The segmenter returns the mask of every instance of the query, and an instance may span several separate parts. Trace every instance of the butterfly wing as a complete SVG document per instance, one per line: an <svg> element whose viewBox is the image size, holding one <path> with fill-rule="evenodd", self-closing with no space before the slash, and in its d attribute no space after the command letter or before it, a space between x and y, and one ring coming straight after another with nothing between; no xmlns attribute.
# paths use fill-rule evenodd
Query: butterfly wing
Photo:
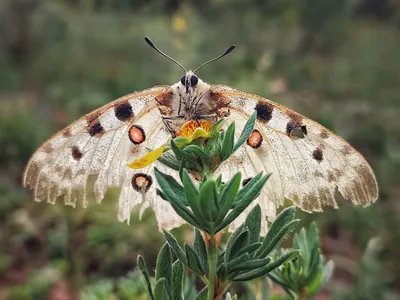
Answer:
<svg viewBox="0 0 400 300"><path fill-rule="evenodd" d="M257 110L257 119L253 133L249 139L247 145L234 154L231 160L227 161L222 167L223 173L240 171L250 177L262 170L272 174L262 195L269 201L259 201L268 215L272 217L276 214L276 207L283 204L284 198L288 198L305 211L321 211L323 206L327 205L337 207L335 196L337 189L345 199L350 200L355 204L365 206L370 204L378 198L378 187L374 174L364 157L341 138L319 124L305 117L264 98L233 89L227 86L212 86L210 92L230 102L230 119L235 120L239 133L251 114Z"/></svg>
<svg viewBox="0 0 400 300"><path fill-rule="evenodd" d="M119 200L119 217L120 221L129 220L131 208L143 202L143 193L136 185L145 182L147 189L143 208L150 206L161 206L163 212L157 213L157 218L162 219L165 227L182 221L166 204L155 201L155 188L152 181L152 168L146 168L142 170L132 170L125 165L144 155L149 148L154 149L166 143L170 137L169 133L165 131L154 101L156 96L168 91L169 86L159 86L144 91L131 94L120 98L83 117L55 135L47 141L34 153L25 170L23 181L24 186L33 189L35 201L46 200L50 203L55 203L57 197L63 196L66 204L75 206L78 199L83 201L83 206L87 207L86 192L88 182L92 176L94 180L93 188L97 202L102 200L107 190L113 187L121 187L121 192ZM159 168L167 172L161 164ZM134 176L137 182L133 180Z"/></svg>

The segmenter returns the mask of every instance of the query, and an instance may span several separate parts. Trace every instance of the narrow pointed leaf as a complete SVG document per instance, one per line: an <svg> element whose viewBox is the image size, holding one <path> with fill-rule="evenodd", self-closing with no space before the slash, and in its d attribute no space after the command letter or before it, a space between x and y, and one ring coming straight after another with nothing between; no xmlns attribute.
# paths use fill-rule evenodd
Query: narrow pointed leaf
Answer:
<svg viewBox="0 0 400 300"><path fill-rule="evenodd" d="M256 259L247 261L240 263L235 266L234 265L231 269L232 272L237 271L248 271L264 267L265 266L271 261L271 257L267 257L263 259Z"/></svg>
<svg viewBox="0 0 400 300"><path fill-rule="evenodd" d="M194 154L198 156L202 161L208 165L209 163L210 165L210 157L203 149L198 146L194 145L188 145L188 146L184 148L184 150L185 152Z"/></svg>
<svg viewBox="0 0 400 300"><path fill-rule="evenodd" d="M199 259L196 252L193 249L193 248L186 244L184 246L188 263L188 267L195 273L201 276L205 274L205 270L202 267Z"/></svg>
<svg viewBox="0 0 400 300"><path fill-rule="evenodd" d="M280 242L285 236L287 234L294 229L297 225L299 221L299 220L296 219L289 222L283 226L279 232L274 235L271 239L264 238L263 245L258 249L256 253L256 257L261 258L263 258L269 254L273 249L277 247Z"/></svg>
<svg viewBox="0 0 400 300"><path fill-rule="evenodd" d="M182 263L178 260L177 260L173 263L172 268L172 300L182 300L183 298L183 284L184 268Z"/></svg>
<svg viewBox="0 0 400 300"><path fill-rule="evenodd" d="M139 268L145 279L147 287L147 290L151 299L151 300L155 300L155 299L152 288L146 265L144 259L139 255L137 260L137 264Z"/></svg>
<svg viewBox="0 0 400 300"><path fill-rule="evenodd" d="M166 166L175 170L178 171L180 167L180 162L178 161L173 153L173 151L166 151L168 152L164 152L158 159L158 161L159 161Z"/></svg>
<svg viewBox="0 0 400 300"><path fill-rule="evenodd" d="M271 271L286 262L286 261L291 259L298 255L298 250L294 250L284 255L277 260L269 264L264 267L248 272L237 275L233 280L236 281L246 281L254 279L259 277L264 276Z"/></svg>
<svg viewBox="0 0 400 300"><path fill-rule="evenodd" d="M166 278L166 286L168 290L169 294L170 293L172 292L171 287L172 289L172 255L170 247L168 243L165 243L161 249L158 255L156 265L156 272L155 277L157 281L161 278Z"/></svg>
<svg viewBox="0 0 400 300"><path fill-rule="evenodd" d="M259 248L257 253L255 254L258 255L264 251L275 237L281 230L283 226L288 225L286 224L295 219L295 208L296 207L292 206L282 210L282 211L271 225L266 236L265 237L263 241L263 245ZM270 252L266 251L267 252L266 256Z"/></svg>
<svg viewBox="0 0 400 300"><path fill-rule="evenodd" d="M169 232L163 229L163 232L166 239L171 248L175 255L183 264L187 266L188 264L185 252L184 251L180 246L178 242L173 235Z"/></svg>
<svg viewBox="0 0 400 300"><path fill-rule="evenodd" d="M231 152L234 152L241 146L245 143L252 132L254 128L256 117L257 115L256 110L249 118L245 125L241 134L239 138L233 148L233 151Z"/></svg>
<svg viewBox="0 0 400 300"><path fill-rule="evenodd" d="M202 270L203 268L207 274L208 270L208 259L206 246L202 236L199 230L197 229L195 229L195 239L193 245L194 250L197 252L200 263L202 267Z"/></svg>
<svg viewBox="0 0 400 300"><path fill-rule="evenodd" d="M258 242L260 237L261 227L261 209L260 205L257 204L250 212L247 217L245 221L245 225L248 227L249 231L249 243L252 244Z"/></svg>
<svg viewBox="0 0 400 300"><path fill-rule="evenodd" d="M223 144L223 148L220 154L221 160L221 161L225 160L232 154L233 150L234 140L235 124L233 121L226 131L225 136L224 142Z"/></svg>
<svg viewBox="0 0 400 300"><path fill-rule="evenodd" d="M241 189L239 191L236 196L234 204L235 204L241 201L244 195L259 181L262 176L263 173L261 172L255 176Z"/></svg>
<svg viewBox="0 0 400 300"><path fill-rule="evenodd" d="M228 262L226 265L226 268L229 274L230 273L233 271L234 267L238 265L238 264L242 262L247 261L250 259L250 255L247 253L245 253L241 255Z"/></svg>
<svg viewBox="0 0 400 300"><path fill-rule="evenodd" d="M262 244L261 242L256 242L258 243L254 243L247 246L241 249L237 254L237 256L241 255L242 253L246 253L246 252L252 255Z"/></svg>
<svg viewBox="0 0 400 300"><path fill-rule="evenodd" d="M230 208L231 208L240 185L241 175L240 173L237 173L229 181L225 184L220 196L220 210L218 220L217 218L216 223L218 223L222 221L228 212Z"/></svg>
<svg viewBox="0 0 400 300"><path fill-rule="evenodd" d="M218 210L215 204L216 200L214 199L215 193L214 194L215 188L215 182L211 180L207 180L201 187L200 189L200 193L199 198L200 208L203 214L207 221L213 222L218 216Z"/></svg>
<svg viewBox="0 0 400 300"><path fill-rule="evenodd" d="M242 213L260 193L261 190L267 181L268 180L268 176L264 176L249 190L243 198L228 215L217 227L216 230L217 231L221 230L226 227Z"/></svg>
<svg viewBox="0 0 400 300"><path fill-rule="evenodd" d="M228 253L228 248L226 256L227 254L228 261L229 261L235 257L236 257L236 254L244 247L248 245L248 241L249 233L248 229L246 229L242 231L233 242L231 247Z"/></svg>
<svg viewBox="0 0 400 300"><path fill-rule="evenodd" d="M166 278L161 278L156 282L154 291L155 299L158 300L170 300L170 297L167 291L167 283Z"/></svg>
<svg viewBox="0 0 400 300"><path fill-rule="evenodd" d="M189 204L194 214L198 218L203 218L204 220L204 215L202 211L201 211L199 199L199 191L194 183L190 177L190 176L186 169L184 169L182 173L182 178L184 189L184 193Z"/></svg>
<svg viewBox="0 0 400 300"><path fill-rule="evenodd" d="M207 300L208 289L209 288L205 287L195 296L197 297L193 300Z"/></svg>

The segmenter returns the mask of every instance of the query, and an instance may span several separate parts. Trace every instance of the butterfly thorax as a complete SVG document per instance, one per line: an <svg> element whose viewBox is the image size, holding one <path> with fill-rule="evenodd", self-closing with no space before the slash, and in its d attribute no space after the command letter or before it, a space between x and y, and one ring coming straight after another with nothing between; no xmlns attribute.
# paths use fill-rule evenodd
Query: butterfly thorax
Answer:
<svg viewBox="0 0 400 300"><path fill-rule="evenodd" d="M211 86L203 81L195 75L192 71L188 71L185 75L183 75L180 81L172 85L167 92L156 97L157 104L163 120L166 129L174 136L184 123L193 120L206 120L215 123L223 114L220 108L227 108L229 101L222 103L220 97L211 91Z"/></svg>

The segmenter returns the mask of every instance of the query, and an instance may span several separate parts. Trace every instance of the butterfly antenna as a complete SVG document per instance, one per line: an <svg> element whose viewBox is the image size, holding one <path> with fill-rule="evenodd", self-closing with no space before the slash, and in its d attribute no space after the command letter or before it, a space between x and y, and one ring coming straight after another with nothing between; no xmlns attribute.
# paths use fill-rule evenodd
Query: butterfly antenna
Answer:
<svg viewBox="0 0 400 300"><path fill-rule="evenodd" d="M208 61L204 63L198 67L193 71L194 73L201 68L210 63L220 59L228 54L235 49L236 46L234 44L230 46L224 53L219 56Z"/></svg>
<svg viewBox="0 0 400 300"><path fill-rule="evenodd" d="M156 50L158 52L165 57L172 61L184 70L186 74L187 71L180 63L171 57L166 54L156 47L152 41L147 37L145 37L145 40L149 46Z"/></svg>

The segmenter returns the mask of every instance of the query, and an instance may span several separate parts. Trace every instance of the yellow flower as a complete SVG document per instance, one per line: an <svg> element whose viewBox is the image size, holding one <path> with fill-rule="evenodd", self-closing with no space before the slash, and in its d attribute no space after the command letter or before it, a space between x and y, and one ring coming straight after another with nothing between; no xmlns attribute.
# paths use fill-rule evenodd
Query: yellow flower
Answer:
<svg viewBox="0 0 400 300"><path fill-rule="evenodd" d="M196 121L192 120L184 124L180 129L177 134L177 137L182 137L188 140L188 144L189 143L194 140L201 137L205 138L208 137L210 132L213 125L213 123L204 120Z"/></svg>
<svg viewBox="0 0 400 300"><path fill-rule="evenodd" d="M137 159L130 164L126 165L129 167L133 169L141 169L149 165L159 158L162 154L165 148L165 145L162 146L152 151L147 153L142 157L138 159Z"/></svg>

